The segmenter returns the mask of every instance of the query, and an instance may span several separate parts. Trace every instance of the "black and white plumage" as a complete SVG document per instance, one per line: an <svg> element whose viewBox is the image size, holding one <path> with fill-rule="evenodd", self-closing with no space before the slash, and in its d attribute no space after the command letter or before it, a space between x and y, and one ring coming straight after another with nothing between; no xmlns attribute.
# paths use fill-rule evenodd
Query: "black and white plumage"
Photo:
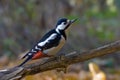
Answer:
<svg viewBox="0 0 120 80"><path fill-rule="evenodd" d="M18 66L21 66L27 62L28 61L33 59L44 58L42 57L52 56L56 55L56 54L64 45L67 38L66 35L65 30L66 32L66 30L70 25L71 24L77 20L78 19L70 20L69 20L65 18L61 18L57 23L55 28L51 30L43 36L39 42L34 46L33 47L25 56L22 57L27 59L22 63Z"/></svg>

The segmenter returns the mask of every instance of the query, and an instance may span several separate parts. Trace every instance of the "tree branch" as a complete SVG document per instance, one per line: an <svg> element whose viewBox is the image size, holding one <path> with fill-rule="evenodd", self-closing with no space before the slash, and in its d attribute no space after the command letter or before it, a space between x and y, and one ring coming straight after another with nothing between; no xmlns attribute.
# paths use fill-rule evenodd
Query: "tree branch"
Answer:
<svg viewBox="0 0 120 80"><path fill-rule="evenodd" d="M39 62L34 63L25 65L21 67L14 67L14 68L3 71L0 71L0 74L1 80L7 80L11 79L13 80L20 79L28 75L32 75L42 72L49 70L51 70L57 68L65 68L71 64L72 64L85 61L91 59L105 55L119 51L120 51L120 40L118 41L117 41L113 43L97 48L92 50L80 53L75 53L75 52L68 54L65 55L61 57L57 57L49 58L43 62L43 63L39 61Z"/></svg>

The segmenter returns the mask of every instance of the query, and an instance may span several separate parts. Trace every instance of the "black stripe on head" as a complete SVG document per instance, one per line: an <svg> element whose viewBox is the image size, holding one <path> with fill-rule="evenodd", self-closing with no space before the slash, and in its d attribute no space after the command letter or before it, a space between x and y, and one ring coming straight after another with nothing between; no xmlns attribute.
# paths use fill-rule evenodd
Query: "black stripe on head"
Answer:
<svg viewBox="0 0 120 80"><path fill-rule="evenodd" d="M64 23L68 23L67 22L68 19L64 18L60 18L62 19L59 19L56 25L56 28L58 24L59 25L64 22Z"/></svg>

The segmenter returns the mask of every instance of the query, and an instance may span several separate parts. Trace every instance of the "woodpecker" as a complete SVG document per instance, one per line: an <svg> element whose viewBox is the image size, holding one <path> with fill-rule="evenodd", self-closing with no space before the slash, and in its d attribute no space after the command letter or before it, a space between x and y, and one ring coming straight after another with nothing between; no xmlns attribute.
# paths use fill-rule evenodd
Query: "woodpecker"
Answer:
<svg viewBox="0 0 120 80"><path fill-rule="evenodd" d="M24 62L19 65L20 66L24 65L24 64L30 60L33 60L42 58L46 57L55 56L58 51L62 48L66 41L67 40L66 31L71 24L77 20L77 19L70 20L65 18L60 18L62 19L59 19L57 23L55 28L51 30L42 37L40 41L38 41L36 45L32 46L34 47L32 48L28 51L29 52L25 54L22 58L22 59L26 58Z"/></svg>

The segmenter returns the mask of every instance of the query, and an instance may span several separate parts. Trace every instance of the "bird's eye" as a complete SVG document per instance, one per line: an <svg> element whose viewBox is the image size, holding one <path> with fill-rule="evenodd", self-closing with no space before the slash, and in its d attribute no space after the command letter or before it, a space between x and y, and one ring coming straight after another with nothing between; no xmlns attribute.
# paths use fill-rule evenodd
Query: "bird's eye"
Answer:
<svg viewBox="0 0 120 80"><path fill-rule="evenodd" d="M64 22L64 25L68 23L66 22Z"/></svg>

